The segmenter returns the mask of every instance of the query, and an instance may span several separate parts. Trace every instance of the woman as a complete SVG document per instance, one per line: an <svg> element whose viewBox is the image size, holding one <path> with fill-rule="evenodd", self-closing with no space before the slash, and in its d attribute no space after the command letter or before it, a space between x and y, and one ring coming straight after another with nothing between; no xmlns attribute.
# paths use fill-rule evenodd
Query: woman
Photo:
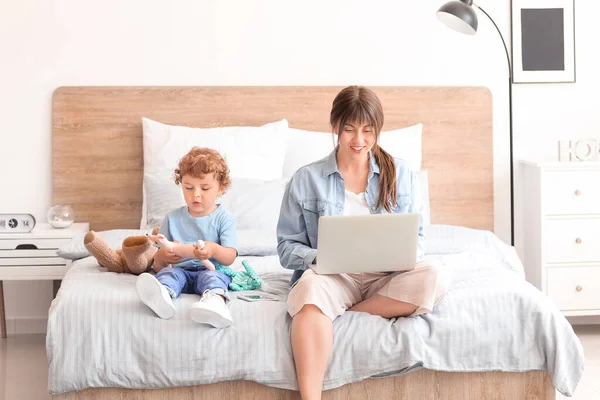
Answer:
<svg viewBox="0 0 600 400"><path fill-rule="evenodd" d="M333 341L332 321L346 311L365 312L387 318L413 316L429 312L442 300L448 285L448 278L433 264L423 261L424 241L422 222L419 231L418 261L415 269L407 272L318 275L309 268L316 263L318 218L324 215L351 215L414 212L421 212L421 207L416 174L412 172L404 161L392 157L377 144L384 119L381 103L374 92L365 87L351 86L342 90L333 101L330 119L333 132L338 138L338 146L329 156L299 169L291 179L284 194L277 231L279 261L286 268L295 270L292 280L293 287L288 298L288 312L292 317L291 340L300 392L303 399L320 399L324 376Z"/></svg>

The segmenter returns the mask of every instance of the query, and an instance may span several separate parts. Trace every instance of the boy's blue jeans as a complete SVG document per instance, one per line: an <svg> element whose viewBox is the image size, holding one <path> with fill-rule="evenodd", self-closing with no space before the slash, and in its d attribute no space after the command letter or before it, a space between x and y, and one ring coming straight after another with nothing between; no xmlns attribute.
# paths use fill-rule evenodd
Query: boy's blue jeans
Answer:
<svg viewBox="0 0 600 400"><path fill-rule="evenodd" d="M199 269L195 267L172 267L170 268L165 268L158 272L156 276L160 283L168 288L172 298L177 298L181 293L202 295L206 289L210 289L213 293L221 295L229 300L228 290L228 286L231 282L231 278L221 272L203 269Z"/></svg>

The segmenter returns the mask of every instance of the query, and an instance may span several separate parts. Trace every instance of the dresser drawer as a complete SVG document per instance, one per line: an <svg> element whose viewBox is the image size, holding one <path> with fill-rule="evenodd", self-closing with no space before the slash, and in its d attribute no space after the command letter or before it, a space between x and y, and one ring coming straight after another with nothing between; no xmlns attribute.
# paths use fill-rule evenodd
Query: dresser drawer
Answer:
<svg viewBox="0 0 600 400"><path fill-rule="evenodd" d="M542 188L543 188L542 198L544 199L544 210L545 214L577 214L600 213L600 170L584 170L580 171L546 171L543 176Z"/></svg>
<svg viewBox="0 0 600 400"><path fill-rule="evenodd" d="M57 249L26 249L24 250L0 250L0 259L7 258L13 258L36 257L57 257Z"/></svg>
<svg viewBox="0 0 600 400"><path fill-rule="evenodd" d="M28 247L34 247L38 249L57 249L68 243L72 239L64 238L55 238L45 239L41 238L21 239L3 239L0 235L0 250L14 250L20 247L23 248L24 246Z"/></svg>
<svg viewBox="0 0 600 400"><path fill-rule="evenodd" d="M555 267L547 268L547 288L548 296L552 298L555 303L560 310L583 310L600 309L600 266L592 267Z"/></svg>
<svg viewBox="0 0 600 400"><path fill-rule="evenodd" d="M46 279L55 280L62 279L69 268L70 264L64 265L53 265L35 266L31 265L27 266L13 266L0 268L0 280L48 280Z"/></svg>
<svg viewBox="0 0 600 400"><path fill-rule="evenodd" d="M0 267L27 266L37 266L60 265L67 265L67 260L56 256L54 257L38 257L16 258L0 258Z"/></svg>
<svg viewBox="0 0 600 400"><path fill-rule="evenodd" d="M546 219L544 223L543 244L544 255L546 262L575 262L600 261L600 218L574 218L572 219Z"/></svg>

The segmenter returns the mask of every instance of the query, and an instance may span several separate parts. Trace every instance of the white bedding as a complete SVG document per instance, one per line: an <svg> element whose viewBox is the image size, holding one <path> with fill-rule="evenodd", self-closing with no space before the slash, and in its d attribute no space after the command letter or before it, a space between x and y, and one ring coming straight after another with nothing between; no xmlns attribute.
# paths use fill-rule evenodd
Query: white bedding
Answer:
<svg viewBox="0 0 600 400"><path fill-rule="evenodd" d="M135 276L107 272L89 257L73 263L50 310L47 339L47 353L49 361L49 392L55 394L95 387L153 388L204 384L227 380L245 379L280 388L297 389L289 335L290 321L284 302L249 303L234 299L231 307L234 323L231 328L220 330L195 324L188 318L189 309L196 296L183 295L176 301L177 313L172 320L161 320L140 302L135 292ZM417 317L388 320L362 313L348 312L334 322L334 346L326 374L324 388L329 389L374 376L380 377L406 373L419 368L448 371L511 371L546 370L552 376L554 385L563 394L572 395L583 372L583 353L581 345L569 324L549 299L524 280L521 266L511 247L502 248L485 237L488 233L472 231L475 236L447 246L452 251L445 251L433 241L432 255L453 271L453 282L442 304L431 313ZM277 256L239 258L247 260L272 286L287 290L291 272L280 267ZM458 234L444 231L444 241L456 242Z"/></svg>

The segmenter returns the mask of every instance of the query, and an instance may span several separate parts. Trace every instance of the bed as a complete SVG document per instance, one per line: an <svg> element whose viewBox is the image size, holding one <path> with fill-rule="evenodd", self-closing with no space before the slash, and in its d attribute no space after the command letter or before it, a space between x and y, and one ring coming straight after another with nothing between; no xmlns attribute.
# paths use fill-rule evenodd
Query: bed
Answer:
<svg viewBox="0 0 600 400"><path fill-rule="evenodd" d="M387 320L359 313L348 313L334 322L336 347L325 380L325 399L485 398L489 397L554 399L555 387L564 394L572 395L583 371L583 349L569 324L549 300L524 280L522 267L513 250L493 236L492 133L491 95L487 89L472 87L376 87L386 114L385 128L402 128L419 122L423 124L423 166L429 173L429 193L432 225L426 229L433 243L428 255L454 271L454 282L443 304L432 313L418 318ZM234 326L228 330L211 330L192 325L184 315L194 296L181 296L176 317L166 322L151 315L136 298L132 276L107 273L90 257L75 261L50 309L48 328L49 390L55 399L155 399L179 396L184 398L287 399L298 398L289 338L289 322L284 301L269 303L232 303ZM141 116L170 124L204 127L247 125L256 126L285 117L291 127L327 133L328 112L338 87L66 87L55 90L53 101L53 203L70 203L79 221L87 221L95 231L140 227L143 170ZM276 256L245 257L271 285L285 291L291 273L280 267ZM202 340L224 344L228 351L225 356L213 346L202 346Z"/></svg>

